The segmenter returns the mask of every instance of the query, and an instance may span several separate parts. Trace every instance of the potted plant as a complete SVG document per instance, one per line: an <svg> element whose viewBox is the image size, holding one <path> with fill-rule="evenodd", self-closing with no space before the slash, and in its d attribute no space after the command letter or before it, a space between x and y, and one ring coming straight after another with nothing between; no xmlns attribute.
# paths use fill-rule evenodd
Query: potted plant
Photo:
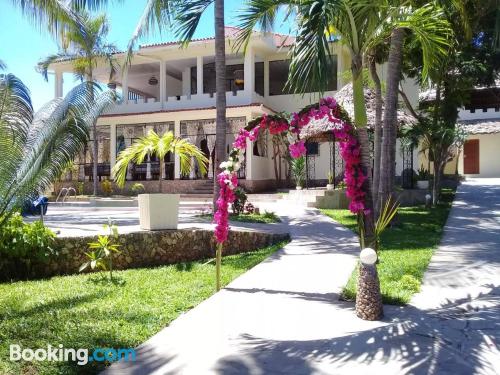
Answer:
<svg viewBox="0 0 500 375"><path fill-rule="evenodd" d="M113 169L113 175L116 182L119 187L123 187L125 183L128 165L131 163L141 164L147 156L157 156L160 163L160 169L158 185L158 193L148 194L139 194L138 197L140 224L141 229L149 230L172 229L177 229L180 194L162 194L162 185L164 170L164 159L168 152L179 155L181 173L188 174L191 168L191 158L194 157L198 163L200 170L202 174L206 173L206 167L208 160L202 151L187 140L175 137L172 132L167 132L161 136L152 130L150 130L147 136L140 138L129 147L122 151L118 156L117 161Z"/></svg>
<svg viewBox="0 0 500 375"><path fill-rule="evenodd" d="M419 170L418 169L417 178L417 187L420 189L428 189L429 187L429 179L430 175L428 170L425 169L423 165L422 164Z"/></svg>
<svg viewBox="0 0 500 375"><path fill-rule="evenodd" d="M327 175L327 180L328 182L326 186L326 189L330 191L334 190L334 174L332 172L328 172Z"/></svg>
<svg viewBox="0 0 500 375"><path fill-rule="evenodd" d="M296 189L298 190L302 190L305 180L305 158L306 157L302 156L300 157L292 160L291 165L291 169L292 175L296 183Z"/></svg>

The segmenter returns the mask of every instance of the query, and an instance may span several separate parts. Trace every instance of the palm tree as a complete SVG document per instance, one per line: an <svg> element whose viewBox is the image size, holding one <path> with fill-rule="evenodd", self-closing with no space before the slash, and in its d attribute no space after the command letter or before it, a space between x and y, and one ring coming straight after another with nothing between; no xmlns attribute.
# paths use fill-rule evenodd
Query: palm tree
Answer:
<svg viewBox="0 0 500 375"><path fill-rule="evenodd" d="M287 85L294 91L298 93L325 91L333 76L328 68L331 59L330 38L332 34L340 38L340 42L347 47L350 53L353 84L354 124L357 130L361 149L362 165L368 177L366 188L367 192L365 206L369 211L359 218L364 227L361 243L372 248L375 243L373 230L374 226L372 191L370 146L366 127L367 123L366 106L363 90L363 62L368 53L385 40L392 30L398 27L406 27L411 23L399 17L400 7L391 6L387 0L340 0L336 1L318 0L301 1L297 0L250 0L240 20L243 29L242 38L243 42L249 39L254 28L259 25L264 32L270 30L281 7L287 7L287 14L296 13L297 27L298 31L296 41L291 51L291 63ZM419 30L419 36L426 42L421 45L426 49L425 56L432 55L432 49L436 47L441 51L440 41L429 37L425 30ZM381 311L376 311L369 319L380 315ZM372 285L378 287L378 282L373 282ZM425 63L429 64L429 59L425 59ZM424 24L432 29L432 25Z"/></svg>
<svg viewBox="0 0 500 375"><path fill-rule="evenodd" d="M156 25L160 30L167 25L174 26L175 32L185 47L192 39L198 27L201 17L210 5L214 4L215 46L216 95L216 140L215 163L218 173L220 163L226 159L226 131L227 127L226 116L226 64L224 18L224 0L186 0L181 2L174 0L148 0L143 14L129 43L127 60L130 62L133 50L139 38L143 37L151 33ZM214 177L214 195L213 199L214 211L216 207L215 203L219 193L219 185Z"/></svg>
<svg viewBox="0 0 500 375"><path fill-rule="evenodd" d="M111 90L99 95L99 88L94 85L80 84L73 89L63 98L57 98L44 105L37 113L33 112L29 91L18 78L11 74L0 75L0 143L2 154L0 161L0 225L16 210L22 207L25 201L33 195L43 193L64 171L77 155L87 141L90 128L100 114L114 103L115 95ZM93 90L94 100L90 100L89 89Z"/></svg>
<svg viewBox="0 0 500 375"><path fill-rule="evenodd" d="M185 139L175 137L172 131L167 132L161 136L152 130L150 130L147 136L140 138L118 155L117 161L113 169L113 175L118 186L123 187L125 183L128 165L131 163L141 164L144 160L146 156L157 156L160 162L159 184L158 189L160 193L162 190L162 185L164 166L164 158L169 152L178 155L180 159L181 173L188 174L191 168L191 158L194 157L198 163L202 174L206 173L206 167L208 160L202 151L197 147Z"/></svg>
<svg viewBox="0 0 500 375"><path fill-rule="evenodd" d="M78 15L81 25L74 23L70 23L63 36L65 46L59 53L51 55L39 62L38 67L43 76L48 80L48 69L52 63L63 60L70 60L72 64L74 73L80 80L85 81L90 85L94 83L94 71L100 63L105 62L109 67L109 79L111 80L117 71L118 67L114 54L117 52L117 48L112 44L108 44L105 40L109 30L106 15L99 15L94 18L85 12L80 12ZM95 122L92 127L93 139L93 194L97 196L98 150L97 126ZM89 90L89 94L93 96L93 90Z"/></svg>
<svg viewBox="0 0 500 375"><path fill-rule="evenodd" d="M403 45L406 37L411 35L422 47L423 57L423 80L427 79L430 66L437 64L445 57L450 40L451 29L442 9L432 3L429 3L417 8L405 6L399 6L393 11L388 10L391 18L386 27L390 28L390 46L387 69L386 93L383 132L381 159L380 180L376 208L384 207L394 190L395 174L395 161L397 130L397 115L399 91L399 85L402 75Z"/></svg>

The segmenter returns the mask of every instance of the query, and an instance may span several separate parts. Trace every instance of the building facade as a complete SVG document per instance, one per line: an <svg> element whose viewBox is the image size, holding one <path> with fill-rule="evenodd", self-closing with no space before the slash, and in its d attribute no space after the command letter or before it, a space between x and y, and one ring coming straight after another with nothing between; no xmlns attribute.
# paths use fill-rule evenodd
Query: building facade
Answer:
<svg viewBox="0 0 500 375"><path fill-rule="evenodd" d="M101 180L111 178L111 171L119 152L152 129L160 133L170 130L177 136L188 139L202 149L210 161L208 174L201 175L195 163L189 175L181 175L179 159L173 155L167 155L162 178L171 182L162 184L165 192L189 192L212 179L214 174L215 126L215 53L214 38L195 39L185 49L175 42L142 45L134 56L130 68L109 81L109 72L105 66L96 68L96 80L117 90L124 99L98 119L98 175ZM295 38L285 35L255 32L251 38L245 54L233 49L239 28L226 27L226 90L228 127L226 148L229 153L236 134L252 119L265 114L298 111L304 107L319 100L318 92L295 96L287 91L285 84L288 76L289 62L289 52ZM276 172L272 141L269 134L263 133L256 142L248 142L244 160L244 167L240 173L241 183L248 191L262 191L276 187L277 177L284 179L285 168L280 168L282 176L277 176ZM329 171L335 168L335 174L341 173L338 144L308 144L308 173L310 181L324 182ZM337 90L345 84L341 73L350 67L349 53L340 43L336 42L330 44L334 62L331 67L332 83L324 96L334 96ZM149 188L149 181L153 181L160 177L159 161L151 158L142 164L130 166L127 175L127 186L139 181ZM75 167L72 176L72 180L89 181L92 177L92 141L75 162ZM63 78L72 72L71 61L65 61L51 65L55 78L55 96L63 96ZM417 93L415 85L409 96L416 99ZM398 169L404 169L403 162L398 159ZM124 61L124 54L117 54L117 60Z"/></svg>

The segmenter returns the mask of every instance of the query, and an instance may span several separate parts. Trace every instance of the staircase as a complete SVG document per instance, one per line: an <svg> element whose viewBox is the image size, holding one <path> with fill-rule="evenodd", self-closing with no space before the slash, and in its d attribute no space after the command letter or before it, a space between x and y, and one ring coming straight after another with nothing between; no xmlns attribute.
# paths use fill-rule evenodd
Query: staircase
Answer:
<svg viewBox="0 0 500 375"><path fill-rule="evenodd" d="M296 204L303 205L307 207L330 209L343 209L348 208L349 200L345 195L345 190L338 190L328 191L325 189L308 189L306 190L290 190L289 194L285 195L284 199L292 201Z"/></svg>

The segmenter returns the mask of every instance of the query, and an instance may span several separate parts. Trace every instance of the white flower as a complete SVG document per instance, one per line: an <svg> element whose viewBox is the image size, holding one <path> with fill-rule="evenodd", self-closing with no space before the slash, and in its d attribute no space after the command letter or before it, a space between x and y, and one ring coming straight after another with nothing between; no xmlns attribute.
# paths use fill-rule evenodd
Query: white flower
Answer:
<svg viewBox="0 0 500 375"><path fill-rule="evenodd" d="M239 162L235 162L233 165L233 169L234 171L238 171L240 169L241 165Z"/></svg>
<svg viewBox="0 0 500 375"><path fill-rule="evenodd" d="M232 162L230 161L225 161L220 164L220 168L223 169L228 169L232 166Z"/></svg>
<svg viewBox="0 0 500 375"><path fill-rule="evenodd" d="M234 190L235 187L231 181L232 180L227 179L223 181L225 182L224 183L232 190Z"/></svg>

